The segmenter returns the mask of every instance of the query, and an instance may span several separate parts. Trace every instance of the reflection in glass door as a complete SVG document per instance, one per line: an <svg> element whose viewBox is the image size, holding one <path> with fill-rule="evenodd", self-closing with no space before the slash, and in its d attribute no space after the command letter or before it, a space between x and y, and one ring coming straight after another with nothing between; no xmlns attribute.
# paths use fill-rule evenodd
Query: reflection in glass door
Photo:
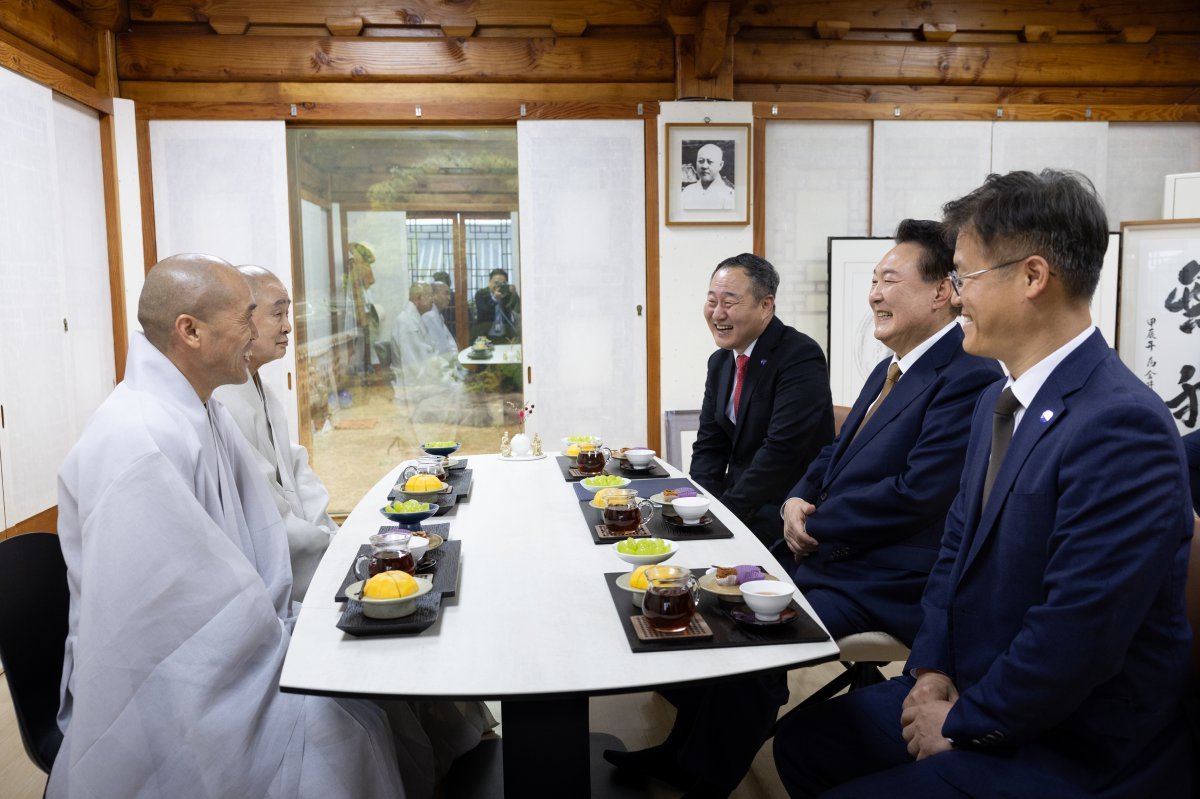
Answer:
<svg viewBox="0 0 1200 799"><path fill-rule="evenodd" d="M315 471L330 488L332 510L346 512L379 477L399 461L415 456L422 440L461 440L464 454L496 451L506 422L512 430L512 412L523 404L519 265L516 244L517 197L516 138L514 129L340 129L292 128L288 134L294 229L296 340L301 440L311 451Z"/></svg>

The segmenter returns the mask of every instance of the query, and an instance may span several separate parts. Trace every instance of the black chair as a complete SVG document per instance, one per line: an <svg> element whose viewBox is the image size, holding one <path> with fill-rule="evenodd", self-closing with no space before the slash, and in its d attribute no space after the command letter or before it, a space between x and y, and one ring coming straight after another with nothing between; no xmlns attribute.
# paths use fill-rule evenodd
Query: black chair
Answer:
<svg viewBox="0 0 1200 799"><path fill-rule="evenodd" d="M48 774L62 742L62 735L57 725L65 641L68 629L69 595L66 568L57 535L36 531L0 541L0 655L25 750L32 761Z"/></svg>

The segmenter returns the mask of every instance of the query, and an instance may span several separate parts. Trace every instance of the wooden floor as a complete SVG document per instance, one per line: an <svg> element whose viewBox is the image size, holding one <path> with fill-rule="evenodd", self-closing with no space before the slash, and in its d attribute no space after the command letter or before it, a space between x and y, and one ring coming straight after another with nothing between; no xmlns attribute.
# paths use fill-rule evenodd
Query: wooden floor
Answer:
<svg viewBox="0 0 1200 799"><path fill-rule="evenodd" d="M6 680L0 677L0 787L0 791L6 799L38 799L42 797L46 779L44 774L28 759L22 744Z"/></svg>
<svg viewBox="0 0 1200 799"><path fill-rule="evenodd" d="M590 705L592 732L605 732L619 737L628 749L639 749L659 743L665 736L674 714L672 707L662 698L648 692L592 699ZM6 681L0 678L0 787L0 793L7 799L41 799L46 777L27 758L20 739ZM769 743L759 753L751 771L732 795L733 799L786 799L786 794L776 775ZM791 699L788 709L841 671L841 664L834 663L792 671L789 676ZM648 786L646 796L650 799L673 799L681 793L661 782ZM899 673L901 664L892 664L885 672L891 676Z"/></svg>

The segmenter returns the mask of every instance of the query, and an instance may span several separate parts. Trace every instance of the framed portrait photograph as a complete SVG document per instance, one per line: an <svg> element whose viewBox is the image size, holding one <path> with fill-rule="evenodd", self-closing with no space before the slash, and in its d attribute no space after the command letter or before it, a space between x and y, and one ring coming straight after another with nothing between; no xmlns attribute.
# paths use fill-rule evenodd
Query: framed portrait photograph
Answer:
<svg viewBox="0 0 1200 799"><path fill-rule="evenodd" d="M668 225L749 225L750 143L750 123L714 124L691 124L669 123L665 126L667 143L665 192Z"/></svg>
<svg viewBox="0 0 1200 799"><path fill-rule="evenodd" d="M1122 361L1164 400L1182 435L1200 429L1200 218L1160 221L1122 223L1122 277L1120 289L1120 320L1118 334L1118 351Z"/></svg>

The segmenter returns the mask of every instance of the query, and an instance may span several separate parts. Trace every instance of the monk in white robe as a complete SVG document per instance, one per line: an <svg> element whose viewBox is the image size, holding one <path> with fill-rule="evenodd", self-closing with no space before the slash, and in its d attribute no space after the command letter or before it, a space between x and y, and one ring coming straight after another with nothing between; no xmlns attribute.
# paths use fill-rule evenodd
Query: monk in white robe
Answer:
<svg viewBox="0 0 1200 799"><path fill-rule="evenodd" d="M448 373L447 358L439 356L421 316L433 307L432 294L429 284L415 283L410 287L409 300L394 320L391 335L392 341L400 355L400 368L409 389L432 386L436 386L446 380Z"/></svg>
<svg viewBox="0 0 1200 799"><path fill-rule="evenodd" d="M250 290L242 277L224 261L203 256L176 256L157 265L146 277L138 315L145 332L132 337L125 379L101 406L60 470L58 529L67 566L71 600L59 724L65 735L48 783L48 797L212 797L396 797L404 795L387 720L382 710L367 702L280 693L277 682L294 620L290 616L291 575L284 524L241 436L227 412L209 396L217 385L246 381L249 349L255 337Z"/></svg>
<svg viewBox="0 0 1200 799"><path fill-rule="evenodd" d="M432 308L421 315L422 320L434 349L441 354L452 354L456 357L459 349L455 338L447 326L443 312L449 305L451 298L451 293L448 285L439 281L431 284L432 290Z"/></svg>
<svg viewBox="0 0 1200 799"><path fill-rule="evenodd" d="M259 336L252 346L249 367L251 378L244 383L220 386L213 394L230 413L242 434L251 445L255 466L269 489L286 528L292 571L292 600L302 601L316 568L338 528L328 513L329 495L324 485L309 466L307 449L290 440L284 408L269 386L259 379L260 367L285 355L291 328L289 317L291 301L286 289L276 276L261 267L248 265L237 268L250 285L256 305L253 318Z"/></svg>

